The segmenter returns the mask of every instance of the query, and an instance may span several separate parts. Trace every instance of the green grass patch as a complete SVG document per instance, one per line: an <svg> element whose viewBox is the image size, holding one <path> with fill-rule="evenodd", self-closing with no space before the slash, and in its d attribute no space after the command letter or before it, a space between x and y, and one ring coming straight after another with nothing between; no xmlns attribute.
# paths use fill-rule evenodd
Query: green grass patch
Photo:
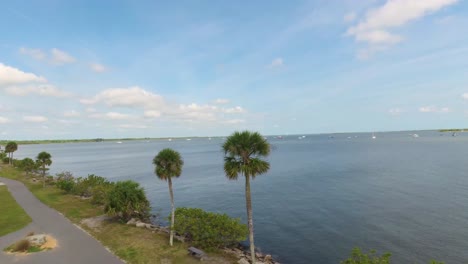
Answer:
<svg viewBox="0 0 468 264"><path fill-rule="evenodd" d="M8 190L6 186L0 186L0 237L15 231L19 230L24 227L31 222L31 219L26 213L21 206L18 205L16 201L11 195Z"/></svg>
<svg viewBox="0 0 468 264"><path fill-rule="evenodd" d="M175 241L173 247L169 246L169 238L167 234L153 233L147 229L139 228L117 222L104 222L100 228L96 229L90 229L85 226L81 226L85 229L98 240L120 258L131 264L156 263L183 263L190 264L200 263L200 261L188 255L187 248L191 245ZM90 200L83 200L79 197L67 194L54 186L46 186L44 189L41 182L33 183L31 176L27 176L22 172L12 167L3 165L2 169L0 169L0 176L16 180L23 182L36 197L45 204L53 208L62 213L73 222L79 224L82 219L94 217L104 214L103 206L96 206L91 204ZM237 263L237 261L233 256L225 254L221 252L209 252L210 259L204 262L210 264L222 264ZM38 176L37 179L42 180Z"/></svg>

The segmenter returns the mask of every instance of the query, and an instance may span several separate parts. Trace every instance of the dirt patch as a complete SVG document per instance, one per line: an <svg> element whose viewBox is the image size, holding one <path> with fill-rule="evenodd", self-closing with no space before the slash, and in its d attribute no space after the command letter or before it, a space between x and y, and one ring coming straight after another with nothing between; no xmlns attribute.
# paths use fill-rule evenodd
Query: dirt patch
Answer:
<svg viewBox="0 0 468 264"><path fill-rule="evenodd" d="M103 222L112 219L111 217L104 215L100 215L102 216L99 216L91 218L87 218L80 221L80 225L81 224L85 226L94 230L98 229L102 224Z"/></svg>
<svg viewBox="0 0 468 264"><path fill-rule="evenodd" d="M51 236L47 235L46 236L46 241L41 247L41 249L46 249L48 250L56 248L58 245L57 240Z"/></svg>

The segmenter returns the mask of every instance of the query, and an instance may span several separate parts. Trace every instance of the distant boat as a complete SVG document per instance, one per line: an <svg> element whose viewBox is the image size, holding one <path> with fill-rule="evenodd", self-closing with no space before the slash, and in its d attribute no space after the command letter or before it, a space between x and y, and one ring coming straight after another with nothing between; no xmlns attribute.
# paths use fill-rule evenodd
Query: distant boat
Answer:
<svg viewBox="0 0 468 264"><path fill-rule="evenodd" d="M119 141L115 143L119 144L123 144L122 143L121 141Z"/></svg>
<svg viewBox="0 0 468 264"><path fill-rule="evenodd" d="M189 141L192 139L188 138L185 140Z"/></svg>
<svg viewBox="0 0 468 264"><path fill-rule="evenodd" d="M213 138L209 137L208 140L211 140Z"/></svg>
<svg viewBox="0 0 468 264"><path fill-rule="evenodd" d="M168 141L172 141L172 138L169 138Z"/></svg>
<svg viewBox="0 0 468 264"><path fill-rule="evenodd" d="M372 133L372 139L376 139L376 137L374 133Z"/></svg>
<svg viewBox="0 0 468 264"><path fill-rule="evenodd" d="M418 134L414 134L412 135L414 138L418 138L420 136Z"/></svg>
<svg viewBox="0 0 468 264"><path fill-rule="evenodd" d="M456 137L457 135L456 131L455 133L454 131L452 134L453 137Z"/></svg>

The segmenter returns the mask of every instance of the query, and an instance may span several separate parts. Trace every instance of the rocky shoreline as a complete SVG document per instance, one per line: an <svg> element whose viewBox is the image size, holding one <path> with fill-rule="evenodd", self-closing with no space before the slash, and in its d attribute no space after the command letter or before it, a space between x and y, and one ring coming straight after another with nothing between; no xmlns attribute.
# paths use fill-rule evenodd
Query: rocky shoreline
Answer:
<svg viewBox="0 0 468 264"><path fill-rule="evenodd" d="M238 247L232 248L224 248L223 251L228 254L236 256L239 264L247 264L251 263L251 259L250 252L241 245L236 246ZM145 223L137 219L132 218L125 224L135 226L141 228L145 228L153 232L164 233L169 234L170 232L168 227L164 226L156 225L148 223ZM260 252L256 252L256 264L281 264L277 261L269 254L265 254ZM174 235L174 238L181 242L185 242L185 236Z"/></svg>

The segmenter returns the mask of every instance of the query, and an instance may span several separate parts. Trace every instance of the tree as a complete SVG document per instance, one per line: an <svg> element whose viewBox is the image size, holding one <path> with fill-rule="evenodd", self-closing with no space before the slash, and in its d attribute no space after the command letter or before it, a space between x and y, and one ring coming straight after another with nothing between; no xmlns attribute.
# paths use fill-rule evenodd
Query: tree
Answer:
<svg viewBox="0 0 468 264"><path fill-rule="evenodd" d="M137 217L143 220L147 220L150 216L149 212L150 208L149 202L146 197L144 190L138 183L130 180L125 181L120 181L114 184L110 190L107 195L107 203L105 207L105 212L110 215L117 216L121 218L126 221L133 217Z"/></svg>
<svg viewBox="0 0 468 264"><path fill-rule="evenodd" d="M5 147L5 152L9 153L9 164L12 164L13 158L13 154L18 148L18 146L16 142L10 141L10 143L9 141Z"/></svg>
<svg viewBox="0 0 468 264"><path fill-rule="evenodd" d="M26 176L27 175L31 172L36 168L36 163L30 158L24 158L21 162L21 166L24 171L26 172Z"/></svg>
<svg viewBox="0 0 468 264"><path fill-rule="evenodd" d="M266 173L270 167L270 163L262 159L263 158L269 155L271 148L270 144L257 132L244 131L242 132L235 132L227 138L222 147L225 154L224 161L224 170L228 179L233 180L237 180L239 175L245 175L245 188L246 204L248 223L250 247L252 263L255 263L255 250L254 241L253 218L251 199L250 182L250 178L254 179L258 175Z"/></svg>
<svg viewBox="0 0 468 264"><path fill-rule="evenodd" d="M173 192L172 187L172 177L178 177L181 175L182 169L184 163L179 152L168 148L162 150L154 157L153 162L155 166L155 173L159 179L164 180L168 182L170 196L171 202L171 218L170 241L170 245L173 245L174 228L175 216L175 209Z"/></svg>
<svg viewBox="0 0 468 264"><path fill-rule="evenodd" d="M46 166L50 166L52 163L52 155L47 152L43 151L38 154L36 158L36 162L39 167L41 167L43 179L43 187L45 187L45 173L47 169Z"/></svg>

